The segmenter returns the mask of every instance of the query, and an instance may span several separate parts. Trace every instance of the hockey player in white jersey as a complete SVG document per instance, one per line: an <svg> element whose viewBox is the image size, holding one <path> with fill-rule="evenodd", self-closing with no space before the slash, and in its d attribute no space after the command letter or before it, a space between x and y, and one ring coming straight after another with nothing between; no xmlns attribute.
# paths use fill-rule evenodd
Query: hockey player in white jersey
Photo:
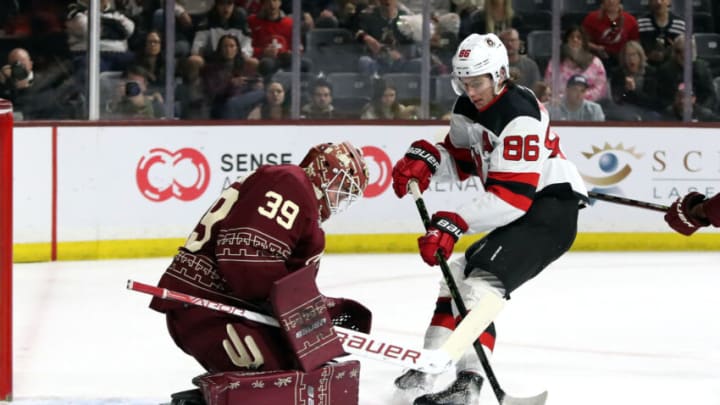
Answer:
<svg viewBox="0 0 720 405"><path fill-rule="evenodd" d="M461 42L453 59L453 87L458 96L451 116L449 133L441 143L433 144L424 140L413 142L403 158L393 167L393 188L398 197L405 196L410 181L417 181L421 191L427 190L430 182L452 182L478 176L485 188L472 202L433 215L425 235L418 239L422 259L431 266L438 265L435 255L438 250L448 260L458 238L464 233L490 232L472 244L463 255L450 262L449 266L465 305L471 313L486 294L495 294L507 300L513 291L535 276L570 248L576 236L578 210L587 200L587 191L575 166L565 158L560 148L560 140L550 127L548 113L530 90L508 80L509 67L506 49L497 36L473 34ZM456 364L457 379L444 390L433 392L435 377L413 370L407 371L394 381L397 388L406 392L430 392L416 398L413 404L476 404L482 381L480 360L471 346ZM446 284L442 281L431 322L426 331L424 344L427 349L439 348L458 325L458 315ZM492 352L495 342L495 329L492 323L478 338L483 346Z"/></svg>

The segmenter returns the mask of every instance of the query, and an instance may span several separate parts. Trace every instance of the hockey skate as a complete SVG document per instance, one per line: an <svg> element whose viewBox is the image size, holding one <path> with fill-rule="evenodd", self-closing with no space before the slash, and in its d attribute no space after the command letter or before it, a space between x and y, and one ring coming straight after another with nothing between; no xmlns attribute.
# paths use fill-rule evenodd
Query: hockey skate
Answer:
<svg viewBox="0 0 720 405"><path fill-rule="evenodd" d="M479 374L467 371L459 372L455 381L448 387L444 390L436 393L426 394L415 399L412 405L471 405L478 404L480 396L480 391L483 379Z"/></svg>
<svg viewBox="0 0 720 405"><path fill-rule="evenodd" d="M401 390L417 390L423 392L428 392L432 390L435 376L424 372L412 369L409 369L403 374L395 379L394 383L397 388Z"/></svg>
<svg viewBox="0 0 720 405"><path fill-rule="evenodd" d="M406 404L411 402L414 398L427 393L432 392L436 376L428 373L412 369L410 369L395 379L394 383L397 389L395 390L393 403L401 403Z"/></svg>

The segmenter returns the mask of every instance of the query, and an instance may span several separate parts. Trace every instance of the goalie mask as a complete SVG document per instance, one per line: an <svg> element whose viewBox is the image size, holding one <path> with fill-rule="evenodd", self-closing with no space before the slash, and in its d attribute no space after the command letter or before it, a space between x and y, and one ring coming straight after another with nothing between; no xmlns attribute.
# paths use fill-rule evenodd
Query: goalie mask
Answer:
<svg viewBox="0 0 720 405"><path fill-rule="evenodd" d="M343 142L338 144L326 143L312 147L299 166L303 168L308 176L313 186L315 194L319 202L321 220L325 221L332 215L343 211L355 201L361 197L368 183L368 171L361 151L348 142Z"/></svg>
<svg viewBox="0 0 720 405"><path fill-rule="evenodd" d="M452 60L453 73L452 86L457 95L464 95L464 86L462 82L462 78L478 76L487 74L491 75L493 82L495 95L499 94L503 88L505 80L509 77L509 62L506 48L500 39L494 34L471 34L461 42Z"/></svg>

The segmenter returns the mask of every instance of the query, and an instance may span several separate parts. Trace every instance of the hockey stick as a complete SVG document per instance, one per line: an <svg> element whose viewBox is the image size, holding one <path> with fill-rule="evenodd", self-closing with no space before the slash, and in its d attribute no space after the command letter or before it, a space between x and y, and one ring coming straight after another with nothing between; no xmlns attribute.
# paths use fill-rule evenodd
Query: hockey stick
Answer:
<svg viewBox="0 0 720 405"><path fill-rule="evenodd" d="M588 193L589 197L599 200L618 204L625 205L652 210L656 211L665 212L670 208L664 205L641 201L628 198L589 191Z"/></svg>
<svg viewBox="0 0 720 405"><path fill-rule="evenodd" d="M547 397L547 390L535 396L526 398L514 397L509 396L501 387L478 338L479 334L473 338L473 346L478 356L484 371L498 401L502 405L541 405L545 404ZM438 261L445 281L462 319L466 318L468 312L448 265L445 259L440 252L436 252L436 258ZM430 220L427 209L416 181L411 181L408 187L412 195L425 227L428 227Z"/></svg>
<svg viewBox="0 0 720 405"><path fill-rule="evenodd" d="M414 369L432 374L437 374L447 371L451 364L444 353L434 350L416 349L392 342L382 337L367 334L350 329L334 326L334 330L340 339L343 348L347 353L385 362L399 367ZM128 279L127 289L165 299L189 304L233 315L266 325L280 327L279 322L273 317L260 313L205 299L163 288L153 286Z"/></svg>

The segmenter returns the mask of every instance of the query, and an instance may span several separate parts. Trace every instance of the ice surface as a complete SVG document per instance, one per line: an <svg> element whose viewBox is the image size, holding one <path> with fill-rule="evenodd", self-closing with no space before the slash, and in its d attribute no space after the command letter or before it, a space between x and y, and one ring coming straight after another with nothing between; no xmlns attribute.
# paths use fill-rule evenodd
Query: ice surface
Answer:
<svg viewBox="0 0 720 405"><path fill-rule="evenodd" d="M624 404L683 405L689 404L720 405L720 293L720 253L572 253L566 255L516 292L497 320L498 343L491 361L502 387L513 396L533 395L547 388L549 405L593 405ZM150 297L125 289L127 279L154 284L171 259L154 259L18 264L14 271L14 403L23 405L98 404L130 405L167 403L170 393L192 388L190 379L204 370L175 346L166 332L163 316L146 308ZM325 255L318 282L324 295L350 297L366 304L374 313L374 331L418 346L433 308L440 272L423 264L417 254L384 255ZM385 364L362 359L360 404L365 405L400 404L394 396L392 380L403 371ZM483 390L482 404L497 404L488 385ZM452 376L442 376L436 387L440 388Z"/></svg>

